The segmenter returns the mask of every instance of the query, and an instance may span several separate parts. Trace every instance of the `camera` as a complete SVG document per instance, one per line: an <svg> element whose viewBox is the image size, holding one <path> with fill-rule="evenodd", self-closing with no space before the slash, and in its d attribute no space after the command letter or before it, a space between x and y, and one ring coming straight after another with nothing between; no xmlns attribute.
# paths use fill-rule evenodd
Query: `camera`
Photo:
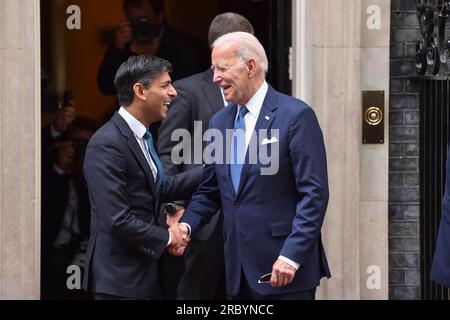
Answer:
<svg viewBox="0 0 450 320"><path fill-rule="evenodd" d="M138 43L142 45L146 45L150 44L155 36L155 33L154 33L152 20L146 17L142 17L130 21L131 26L133 31L133 39Z"/></svg>

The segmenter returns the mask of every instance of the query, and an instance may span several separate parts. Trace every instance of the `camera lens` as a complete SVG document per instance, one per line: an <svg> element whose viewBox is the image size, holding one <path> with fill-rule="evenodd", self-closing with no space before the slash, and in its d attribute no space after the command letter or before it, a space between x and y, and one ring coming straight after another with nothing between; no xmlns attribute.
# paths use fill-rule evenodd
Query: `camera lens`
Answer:
<svg viewBox="0 0 450 320"><path fill-rule="evenodd" d="M145 17L134 20L131 23L133 31L133 37L136 42L140 44L145 45L150 44L152 41L154 36L153 27L150 19Z"/></svg>

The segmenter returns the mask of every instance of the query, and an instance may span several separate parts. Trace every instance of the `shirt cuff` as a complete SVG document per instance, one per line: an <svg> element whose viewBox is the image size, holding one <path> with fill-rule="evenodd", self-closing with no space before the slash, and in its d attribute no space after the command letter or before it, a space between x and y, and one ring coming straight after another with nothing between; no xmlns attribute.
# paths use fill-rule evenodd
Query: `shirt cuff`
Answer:
<svg viewBox="0 0 450 320"><path fill-rule="evenodd" d="M172 232L168 231L169 233L169 239L167 245L168 247L170 245L172 241L171 233Z"/></svg>
<svg viewBox="0 0 450 320"><path fill-rule="evenodd" d="M183 224L187 226L188 230L188 236L192 235L191 234L191 228L189 224L185 222L181 222L180 224Z"/></svg>
<svg viewBox="0 0 450 320"><path fill-rule="evenodd" d="M62 169L57 166L58 165L53 164L53 168L56 172L58 175L62 176L66 174L66 172Z"/></svg>
<svg viewBox="0 0 450 320"><path fill-rule="evenodd" d="M291 266L296 270L298 270L300 266L300 264L293 261L288 258L285 257L280 255L278 259L283 261L284 262L285 262Z"/></svg>

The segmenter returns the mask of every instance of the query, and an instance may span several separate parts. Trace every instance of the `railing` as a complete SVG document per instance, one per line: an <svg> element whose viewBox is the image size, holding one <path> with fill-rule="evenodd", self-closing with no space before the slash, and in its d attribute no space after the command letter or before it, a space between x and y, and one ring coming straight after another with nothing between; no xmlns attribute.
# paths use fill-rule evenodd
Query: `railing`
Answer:
<svg viewBox="0 0 450 320"><path fill-rule="evenodd" d="M416 0L417 8L417 14L419 21L421 39L416 46L416 67L418 75L435 75L439 74L444 75L449 75L449 69L447 60L449 57L450 41L448 36L446 26L450 11L450 1L442 0Z"/></svg>
<svg viewBox="0 0 450 320"><path fill-rule="evenodd" d="M421 299L427 299L449 300L449 289L442 287L429 279L441 214L441 204L445 183L445 167L450 126L450 80L420 79L420 86L420 191L421 195L420 212L421 274Z"/></svg>

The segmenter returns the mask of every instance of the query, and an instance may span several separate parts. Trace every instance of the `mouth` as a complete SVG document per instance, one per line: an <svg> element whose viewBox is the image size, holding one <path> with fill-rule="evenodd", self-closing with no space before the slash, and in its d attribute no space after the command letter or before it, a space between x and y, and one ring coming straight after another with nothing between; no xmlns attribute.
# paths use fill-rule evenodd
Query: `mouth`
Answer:
<svg viewBox="0 0 450 320"><path fill-rule="evenodd" d="M222 87L224 94L231 88L231 85L223 85Z"/></svg>
<svg viewBox="0 0 450 320"><path fill-rule="evenodd" d="M168 109L171 103L171 101L165 101L164 103L163 101L163 106L167 108Z"/></svg>

